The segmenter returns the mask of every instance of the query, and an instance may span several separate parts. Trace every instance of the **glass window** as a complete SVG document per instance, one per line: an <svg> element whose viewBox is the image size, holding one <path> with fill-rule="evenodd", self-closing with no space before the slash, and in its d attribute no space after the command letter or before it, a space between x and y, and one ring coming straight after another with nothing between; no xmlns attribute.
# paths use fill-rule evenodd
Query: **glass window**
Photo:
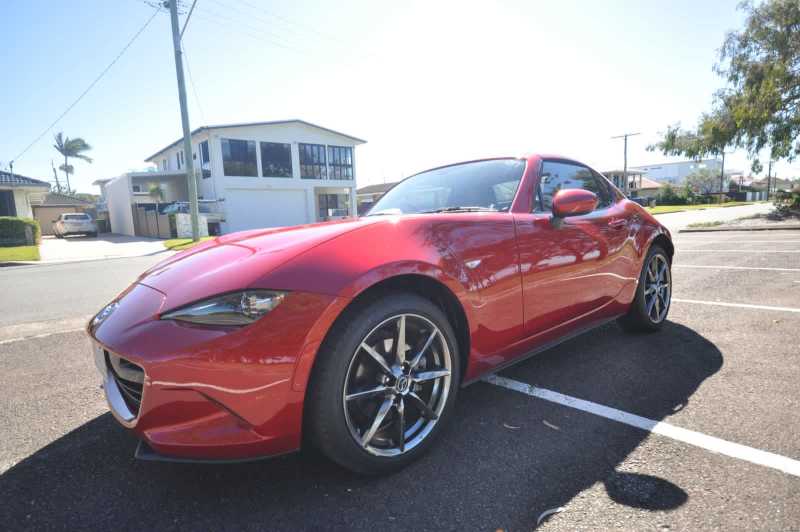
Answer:
<svg viewBox="0 0 800 532"><path fill-rule="evenodd" d="M326 151L324 145L312 144L306 144L300 143L299 148L301 177L311 179L327 179L326 158Z"/></svg>
<svg viewBox="0 0 800 532"><path fill-rule="evenodd" d="M260 146L262 170L262 176L267 177L292 177L291 145L283 143L260 142Z"/></svg>
<svg viewBox="0 0 800 532"><path fill-rule="evenodd" d="M202 178L208 178L211 176L210 163L209 148L208 141L203 141L199 144Z"/></svg>
<svg viewBox="0 0 800 532"><path fill-rule="evenodd" d="M180 169L181 167L181 160L180 155L181 155L180 151L178 152L176 152L176 165L177 169Z"/></svg>
<svg viewBox="0 0 800 532"><path fill-rule="evenodd" d="M458 164L435 169L417 174L399 183L385 194L370 211L370 215L383 212L412 213L421 213L451 208L464 207L481 208L502 211L508 210L515 195L527 161L517 159L496 159Z"/></svg>
<svg viewBox="0 0 800 532"><path fill-rule="evenodd" d="M551 161L544 161L539 186L539 197L540 209L546 212L552 210L552 199L558 191L566 189L581 189L588 190L596 194L599 200L598 208L605 207L610 204L610 197L605 184L598 181L587 167L565 162Z"/></svg>
<svg viewBox="0 0 800 532"><path fill-rule="evenodd" d="M167 170L167 159L165 158L163 159L162 160L162 170L165 171Z"/></svg>
<svg viewBox="0 0 800 532"><path fill-rule="evenodd" d="M328 163L330 174L330 179L353 179L353 164L352 147L328 146Z"/></svg>
<svg viewBox="0 0 800 532"><path fill-rule="evenodd" d="M90 220L90 218L88 214L64 214L63 217L64 220L80 220L78 221Z"/></svg>
<svg viewBox="0 0 800 532"><path fill-rule="evenodd" d="M257 166L256 145L255 141L251 141L228 139L221 139L223 163L223 172L225 176L234 176L257 177Z"/></svg>
<svg viewBox="0 0 800 532"><path fill-rule="evenodd" d="M328 220L333 218L349 216L349 194L332 194L318 194L319 209L318 210L319 220L323 221Z"/></svg>

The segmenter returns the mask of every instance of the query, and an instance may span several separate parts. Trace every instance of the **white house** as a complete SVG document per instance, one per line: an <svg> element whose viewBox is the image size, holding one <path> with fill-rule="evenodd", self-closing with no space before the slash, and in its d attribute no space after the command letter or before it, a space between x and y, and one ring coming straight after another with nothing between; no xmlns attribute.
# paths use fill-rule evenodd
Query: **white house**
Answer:
<svg viewBox="0 0 800 532"><path fill-rule="evenodd" d="M632 167L632 170L637 170L647 174L648 177L662 183L670 183L674 185L684 184L686 177L702 169L708 169L714 174L718 175L722 167L722 161L718 159L706 159L704 160L674 162Z"/></svg>
<svg viewBox="0 0 800 532"><path fill-rule="evenodd" d="M201 213L207 220L209 234L219 234L255 228L296 225L345 217L356 213L355 146L363 144L364 140L300 120L230 124L200 127L192 132L192 152ZM127 234L149 234L137 213L147 210L157 213L187 211L188 191L185 171L186 159L181 138L147 158L156 168L151 171L128 173L101 184L113 232ZM162 190L162 198L150 192L156 184ZM172 204L171 211L165 211L165 204Z"/></svg>
<svg viewBox="0 0 800 532"><path fill-rule="evenodd" d="M49 191L50 185L46 182L12 173L0 170L0 216L16 216L33 218L33 205L41 202Z"/></svg>

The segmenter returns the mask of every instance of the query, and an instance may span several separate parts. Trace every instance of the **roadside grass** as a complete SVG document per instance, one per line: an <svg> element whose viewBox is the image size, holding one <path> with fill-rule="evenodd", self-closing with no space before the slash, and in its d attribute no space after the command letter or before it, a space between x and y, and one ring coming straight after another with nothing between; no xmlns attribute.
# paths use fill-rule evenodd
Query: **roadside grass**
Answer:
<svg viewBox="0 0 800 532"><path fill-rule="evenodd" d="M195 243L191 238L170 239L163 242L164 247L170 250L180 251L191 248L195 245L213 238L215 237L201 237L199 241Z"/></svg>
<svg viewBox="0 0 800 532"><path fill-rule="evenodd" d="M0 247L0 263L15 261L38 261L40 258L38 246L16 246L14 247Z"/></svg>
<svg viewBox="0 0 800 532"><path fill-rule="evenodd" d="M648 207L645 209L652 214L661 214L694 210L699 210L715 208L721 208L756 204L761 202L738 202L729 202L721 204L708 204L686 205L664 206Z"/></svg>

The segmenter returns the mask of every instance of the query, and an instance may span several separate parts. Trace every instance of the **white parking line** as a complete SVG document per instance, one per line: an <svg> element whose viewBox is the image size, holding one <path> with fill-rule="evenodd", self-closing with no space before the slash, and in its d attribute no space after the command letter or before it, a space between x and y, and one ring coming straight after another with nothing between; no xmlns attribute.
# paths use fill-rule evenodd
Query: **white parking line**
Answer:
<svg viewBox="0 0 800 532"><path fill-rule="evenodd" d="M734 303L711 301L707 301L688 299L676 298L672 297L671 301L674 302L696 304L705 305L743 308L775 311L800 313L800 308L759 305L738 303Z"/></svg>
<svg viewBox="0 0 800 532"><path fill-rule="evenodd" d="M764 250L742 249L682 249L680 248L675 251L683 253L686 252L701 252L724 253L800 253L800 250Z"/></svg>
<svg viewBox="0 0 800 532"><path fill-rule="evenodd" d="M800 268L787 268L765 267L730 266L714 265L697 265L673 264L671 268L689 268L735 270L757 270L768 271L791 272L800 272Z"/></svg>
<svg viewBox="0 0 800 532"><path fill-rule="evenodd" d="M800 461L765 451L732 442L640 416L589 401L577 398L496 375L491 375L484 378L485 382L534 397L589 413L660 435L707 450L781 471L788 474L800 477Z"/></svg>
<svg viewBox="0 0 800 532"><path fill-rule="evenodd" d="M686 243L691 243L695 242L700 243L715 243L735 244L758 243L800 243L800 240L732 240L710 239L703 240L699 239L676 239L674 240Z"/></svg>

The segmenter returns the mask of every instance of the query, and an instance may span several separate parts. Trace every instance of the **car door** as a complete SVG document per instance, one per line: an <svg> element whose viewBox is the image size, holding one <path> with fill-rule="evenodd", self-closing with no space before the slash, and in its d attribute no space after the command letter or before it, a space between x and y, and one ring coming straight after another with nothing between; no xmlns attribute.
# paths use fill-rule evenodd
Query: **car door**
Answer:
<svg viewBox="0 0 800 532"><path fill-rule="evenodd" d="M618 232L624 232L624 224L613 216L614 197L606 182L587 167L568 160L549 159L542 161L536 186L533 213L515 215L522 280L524 325L527 336L536 336L554 332L558 335L568 332L556 330L562 326L573 325L577 327L582 323L604 317L604 309L621 289L621 281L613 273L613 267L620 249L613 237ZM559 190L576 188L585 189L597 194L599 202L593 213L560 219L552 216L552 199Z"/></svg>

